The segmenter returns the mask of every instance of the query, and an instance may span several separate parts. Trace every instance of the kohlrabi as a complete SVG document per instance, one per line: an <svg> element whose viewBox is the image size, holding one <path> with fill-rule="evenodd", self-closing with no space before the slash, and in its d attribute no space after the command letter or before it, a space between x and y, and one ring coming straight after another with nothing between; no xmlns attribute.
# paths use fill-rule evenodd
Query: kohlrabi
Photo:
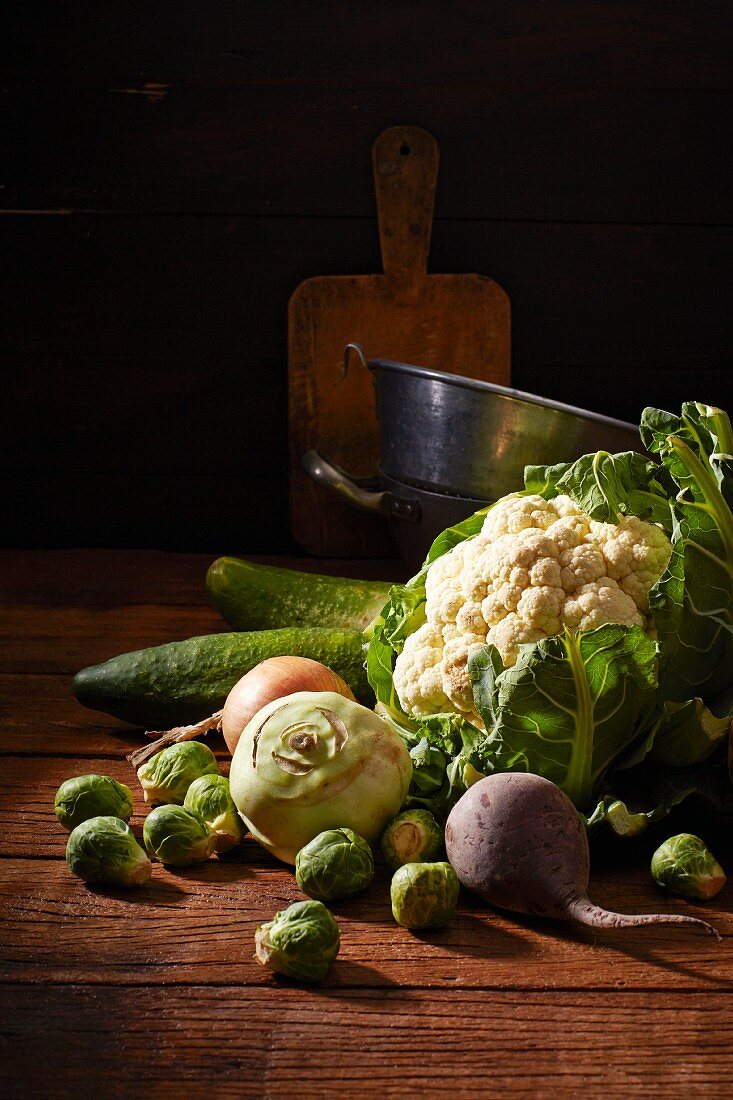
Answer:
<svg viewBox="0 0 733 1100"><path fill-rule="evenodd" d="M284 862L294 863L299 850L325 829L350 828L371 844L377 840L387 822L402 808L413 768L408 751L395 729L367 708L334 692L300 692L272 702L259 711L244 729L231 763L230 786L233 799L255 839Z"/></svg>

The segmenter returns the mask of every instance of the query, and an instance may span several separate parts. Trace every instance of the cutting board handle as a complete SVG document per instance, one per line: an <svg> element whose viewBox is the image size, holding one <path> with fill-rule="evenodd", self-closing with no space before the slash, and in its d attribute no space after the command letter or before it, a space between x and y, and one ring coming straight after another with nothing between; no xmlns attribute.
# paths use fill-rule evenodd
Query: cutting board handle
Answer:
<svg viewBox="0 0 733 1100"><path fill-rule="evenodd" d="M439 161L439 150L436 140L424 129L407 126L397 126L386 129L373 143L372 156L382 258L385 274L399 286L400 291L410 296L418 294L426 277Z"/></svg>

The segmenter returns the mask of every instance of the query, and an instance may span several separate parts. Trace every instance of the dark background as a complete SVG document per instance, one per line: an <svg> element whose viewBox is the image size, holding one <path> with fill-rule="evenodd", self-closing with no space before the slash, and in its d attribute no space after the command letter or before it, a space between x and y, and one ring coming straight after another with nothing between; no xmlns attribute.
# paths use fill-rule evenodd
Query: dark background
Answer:
<svg viewBox="0 0 733 1100"><path fill-rule="evenodd" d="M13 59L2 92L11 125L2 193L4 354L2 459L7 545L155 547L260 553L288 551L286 417L286 307L293 288L310 275L377 271L380 263L370 163L371 142L389 124L418 124L436 135L442 154L430 270L479 272L495 278L511 296L513 315L514 385L633 421L646 403L674 409L686 398L730 405L730 174L730 2L545 2L541 0L314 3L255 0L59 4L15 3L7 7L6 29Z"/></svg>

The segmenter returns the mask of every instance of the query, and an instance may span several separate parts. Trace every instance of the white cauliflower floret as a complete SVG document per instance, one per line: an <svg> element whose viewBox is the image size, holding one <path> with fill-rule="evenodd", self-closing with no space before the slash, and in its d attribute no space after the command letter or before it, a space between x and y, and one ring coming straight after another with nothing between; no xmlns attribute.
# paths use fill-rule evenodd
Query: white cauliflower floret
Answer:
<svg viewBox="0 0 733 1100"><path fill-rule="evenodd" d="M581 517L588 524L589 519L578 506L572 498L566 495L560 495L547 502L560 517Z"/></svg>
<svg viewBox="0 0 733 1100"><path fill-rule="evenodd" d="M576 593L568 596L565 602L562 617L563 624L573 631L583 631L592 630L606 623L616 623L629 626L645 626L645 620L631 597L620 588L616 581L608 577L604 577L581 587Z"/></svg>
<svg viewBox="0 0 733 1100"><path fill-rule="evenodd" d="M561 554L579 546L589 534L590 527L588 517L578 514L571 514L563 516L550 525L546 530L547 537L553 541Z"/></svg>
<svg viewBox="0 0 733 1100"><path fill-rule="evenodd" d="M472 652L484 646L486 642L486 635L467 634L446 644L443 651L443 660L441 664L441 671L443 688L456 709L464 713L474 712L474 703L468 668L468 658Z"/></svg>
<svg viewBox="0 0 733 1100"><path fill-rule="evenodd" d="M654 525L634 517L625 517L618 525L591 523L592 533L599 546L607 566L607 574L618 582L620 587L633 599L640 611L649 612L649 590L664 570L671 554L671 545L665 533Z"/></svg>
<svg viewBox="0 0 733 1100"><path fill-rule="evenodd" d="M525 529L515 535L503 535L498 537L483 556L491 581L507 582L515 569L523 571L518 577L526 576L525 584L530 582L530 571L534 569L544 570L559 562L558 548L544 532L536 529ZM556 574L559 580L559 568ZM550 559L549 563L544 559Z"/></svg>
<svg viewBox="0 0 733 1100"><path fill-rule="evenodd" d="M528 528L544 529L557 519L559 513L550 507L548 501L538 495L510 496L503 498L489 511L484 521L481 534L490 540L506 534L516 534Z"/></svg>
<svg viewBox="0 0 733 1100"><path fill-rule="evenodd" d="M455 622L456 616L464 602L464 597L461 586L461 579L467 549L470 543L464 541L434 562L427 574L425 586L426 590L426 613L429 621L435 624Z"/></svg>
<svg viewBox="0 0 733 1100"><path fill-rule="evenodd" d="M487 514L480 534L455 547L429 567L426 579L426 624L408 639L396 662L393 681L404 710L418 716L454 708L477 722L467 665L470 654L488 642L497 647L506 668L515 665L521 644L534 643L568 629L574 631L591 630L607 622L652 629L646 618L649 590L664 570L672 550L666 534L654 525L631 516L615 524L594 522L566 495L548 501L537 495L504 497Z"/></svg>
<svg viewBox="0 0 733 1100"><path fill-rule="evenodd" d="M402 706L406 712L416 715L439 713L451 707L442 685L441 664L443 657L443 638L427 622L406 639L402 653L397 656L393 676L393 682Z"/></svg>
<svg viewBox="0 0 733 1100"><path fill-rule="evenodd" d="M505 667L511 667L516 663L520 645L537 642L548 636L543 630L530 626L516 614L510 614L490 630L487 636L487 641L497 647Z"/></svg>
<svg viewBox="0 0 733 1100"><path fill-rule="evenodd" d="M484 640L487 629L487 625L482 613L482 604L471 602L466 602L460 610L456 617L455 624L458 629L459 635L474 635L479 636Z"/></svg>
<svg viewBox="0 0 733 1100"><path fill-rule="evenodd" d="M606 575L606 563L600 550L594 545L588 543L563 551L560 556L561 574L561 585L567 593L573 593L580 587Z"/></svg>
<svg viewBox="0 0 733 1100"><path fill-rule="evenodd" d="M562 623L561 616L567 593L562 588L546 586L534 586L526 589L518 603L516 611L517 616L531 627L540 630L549 635L562 631Z"/></svg>
<svg viewBox="0 0 733 1100"><path fill-rule="evenodd" d="M471 553L466 556L463 569L459 578L459 583L464 599L479 603L486 597L489 580L489 570L485 559L491 550L491 541L480 534L471 544L472 548Z"/></svg>

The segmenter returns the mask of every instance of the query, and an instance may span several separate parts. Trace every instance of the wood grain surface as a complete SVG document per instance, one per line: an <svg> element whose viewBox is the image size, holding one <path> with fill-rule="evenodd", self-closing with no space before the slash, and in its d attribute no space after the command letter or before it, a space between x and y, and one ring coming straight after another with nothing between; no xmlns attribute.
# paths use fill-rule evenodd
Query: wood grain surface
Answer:
<svg viewBox="0 0 733 1100"><path fill-rule="evenodd" d="M733 1074L732 887L703 908L724 935L722 944L695 932L656 927L611 933L499 914L463 893L456 918L443 929L413 935L395 924L389 911L387 874L379 859L374 884L358 898L333 906L342 930L342 950L324 985L312 989L275 978L253 960L253 930L277 910L301 897L291 872L249 839L232 855L176 873L156 865L151 883L134 893L112 888L87 888L71 875L63 858L66 835L52 815L53 792L68 776L97 770L131 783L136 797L132 827L139 833L146 811L124 753L141 740L140 732L78 706L68 692L75 659L95 660L192 623L213 624L201 584L206 556L41 552L3 555L4 597L11 616L2 615L1 653L13 670L0 673L0 1093L17 1099L95 1095L123 1100L150 1090L160 1097L443 1097L554 1097L560 1092L589 1097L726 1097ZM702 907L660 894L648 876L648 858L660 836L690 824L680 812L634 843L594 842L591 894L599 903L623 911L704 912ZM707 822L724 865L733 866L730 828ZM344 562L327 564L334 573L348 570ZM222 741L213 741L226 771ZM277 564L309 565L282 557Z"/></svg>

